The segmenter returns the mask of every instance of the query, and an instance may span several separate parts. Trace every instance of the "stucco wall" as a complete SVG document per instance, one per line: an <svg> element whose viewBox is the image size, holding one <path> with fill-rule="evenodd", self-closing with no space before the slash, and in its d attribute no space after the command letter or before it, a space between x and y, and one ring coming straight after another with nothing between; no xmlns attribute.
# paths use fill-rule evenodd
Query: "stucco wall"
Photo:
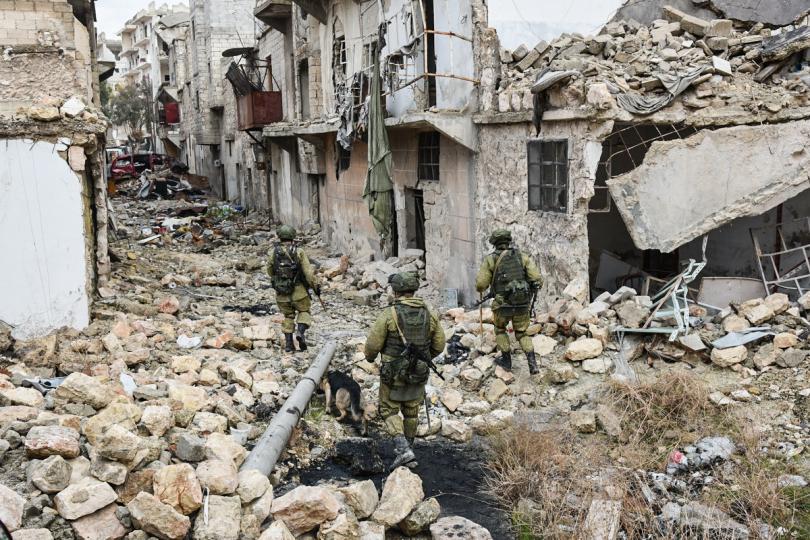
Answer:
<svg viewBox="0 0 810 540"><path fill-rule="evenodd" d="M540 139L568 139L569 181L569 207L567 213L542 212L528 209L527 141L535 136L531 124L481 124L479 131L480 142L478 158L476 162L476 201L478 216L476 239L480 253L485 254L493 248L486 242L492 230L502 227L511 229L516 245L534 258L545 278L540 297L559 294L570 281L576 278L588 280L588 255L587 204L592 195L596 169L601 151L601 142L610 132L611 124L592 124L584 121L544 122Z"/></svg>
<svg viewBox="0 0 810 540"><path fill-rule="evenodd" d="M321 223L326 241L339 250L353 254L360 255L373 253L379 255L380 251L378 238L368 213L368 209L362 195L367 169L367 145L359 141L354 143L350 168L342 172L338 179L335 168L334 136L328 138L325 152L327 165L325 182L321 192Z"/></svg>
<svg viewBox="0 0 810 540"><path fill-rule="evenodd" d="M0 142L0 252L5 253L5 262L0 268L0 319L14 327L14 336L22 339L42 335L63 326L81 329L89 323L88 268L86 261L86 236L92 233L86 229L82 181L58 152L58 146L50 142L34 142L22 139L11 139Z"/></svg>

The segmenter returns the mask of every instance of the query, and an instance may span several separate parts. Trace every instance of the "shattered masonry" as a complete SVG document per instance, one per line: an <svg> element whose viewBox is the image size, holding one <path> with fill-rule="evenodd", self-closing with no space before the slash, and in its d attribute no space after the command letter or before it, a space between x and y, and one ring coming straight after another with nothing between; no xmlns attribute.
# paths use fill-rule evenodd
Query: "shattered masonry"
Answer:
<svg viewBox="0 0 810 540"><path fill-rule="evenodd" d="M0 235L0 248L9 257L0 274L0 319L13 326L16 337L36 337L65 326L81 329L89 323L90 304L98 286L103 286L109 274L107 197L103 158L106 122L94 108L98 103L98 70L96 62L92 2L21 2L13 1L0 8L4 53L0 63L0 131L4 188L0 204L4 218ZM16 24L23 19L32 24Z"/></svg>
<svg viewBox="0 0 810 540"><path fill-rule="evenodd" d="M709 272L719 275L757 275L747 228L760 226L779 215L801 213L804 197L801 151L787 147L802 136L798 128L772 128L768 132L793 133L779 157L748 150L747 143L759 139L754 126L783 125L807 118L810 105L806 36L800 21L805 9L793 2L778 13L746 3L645 3L644 8L626 6L594 36L569 35L509 50L502 47L497 28L489 26L488 10L499 7L474 1L460 7L436 0L394 2L384 10L346 1L277 3L271 0L255 6L253 21L239 16L227 20L235 28L261 27L253 52L221 59L225 29L217 18L221 2L192 3L192 21L217 49L198 49L193 67L191 51L202 43L188 34L176 42L176 73L184 73L191 86L179 92L183 117L180 153L194 172L208 176L216 193L250 208L271 210L274 218L302 227L317 226L336 248L358 257L386 258L361 196L367 170L366 99L380 16L390 23L381 55L389 136L392 149L398 251L424 248L428 280L437 290L457 289L462 303L473 299L472 280L477 261L490 249L483 240L492 226L509 225L549 277L543 294L559 293L572 278L586 279L594 285L616 277L598 273L602 257L620 256L641 273L649 273L651 251L669 252L682 261L695 254L699 235L711 232ZM533 207L528 148L535 141L566 141L567 167L562 208ZM278 93L282 109L253 128L237 129L237 100L227 81L189 74L206 72L209 57L221 75L234 65L246 71L265 93ZM731 193L708 184L692 190L691 178L715 178L731 156L750 152L762 183L735 182ZM676 190L660 191L645 160L648 153L665 165L683 159L690 167ZM666 222L650 222L663 199L670 201L669 212L689 208ZM788 153L795 175L778 172ZM636 202L635 184L655 192ZM726 265L724 248L745 265ZM711 159L689 158L702 148ZM718 152L708 150L719 140L725 141ZM768 23L750 22L743 11ZM707 142L697 148L690 138ZM696 196L708 189L712 197Z"/></svg>

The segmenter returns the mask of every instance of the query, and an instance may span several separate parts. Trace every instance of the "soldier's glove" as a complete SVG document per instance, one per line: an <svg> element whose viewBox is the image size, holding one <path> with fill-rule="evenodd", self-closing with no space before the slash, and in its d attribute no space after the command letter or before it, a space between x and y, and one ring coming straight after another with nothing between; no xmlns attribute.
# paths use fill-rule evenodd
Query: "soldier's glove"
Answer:
<svg viewBox="0 0 810 540"><path fill-rule="evenodd" d="M315 295L319 297L321 296L321 292L322 290L321 285L315 285L313 289L315 293Z"/></svg>

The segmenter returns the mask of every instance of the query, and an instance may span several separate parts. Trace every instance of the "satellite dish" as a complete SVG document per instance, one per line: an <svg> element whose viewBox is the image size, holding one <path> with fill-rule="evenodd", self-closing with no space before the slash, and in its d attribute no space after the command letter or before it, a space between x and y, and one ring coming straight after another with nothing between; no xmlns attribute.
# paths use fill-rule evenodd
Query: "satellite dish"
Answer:
<svg viewBox="0 0 810 540"><path fill-rule="evenodd" d="M238 47L236 48L229 48L222 52L222 57L232 57L241 56L252 53L255 49L252 47Z"/></svg>

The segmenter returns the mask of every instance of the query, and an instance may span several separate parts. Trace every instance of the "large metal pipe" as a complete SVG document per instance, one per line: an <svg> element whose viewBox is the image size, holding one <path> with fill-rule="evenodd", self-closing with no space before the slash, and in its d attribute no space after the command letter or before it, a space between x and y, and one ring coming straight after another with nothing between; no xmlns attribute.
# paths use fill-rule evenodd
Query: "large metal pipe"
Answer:
<svg viewBox="0 0 810 540"><path fill-rule="evenodd" d="M310 400L319 382L325 373L338 345L334 340L330 340L323 347L312 364L283 405L273 418L268 427L246 459L241 468L243 470L255 469L269 476L286 445L294 429Z"/></svg>

